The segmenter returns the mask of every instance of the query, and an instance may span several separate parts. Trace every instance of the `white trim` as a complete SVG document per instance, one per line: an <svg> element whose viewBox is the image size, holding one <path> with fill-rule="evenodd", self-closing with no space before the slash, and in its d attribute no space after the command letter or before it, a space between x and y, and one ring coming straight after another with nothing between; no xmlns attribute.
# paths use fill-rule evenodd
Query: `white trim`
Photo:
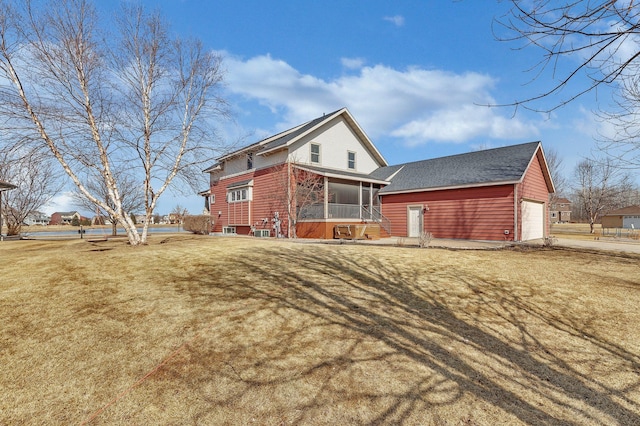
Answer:
<svg viewBox="0 0 640 426"><path fill-rule="evenodd" d="M455 189L474 188L490 186L511 185L519 183L519 181L500 181L502 182L480 183L468 185L450 186L445 187L425 188L421 188L409 190L403 190L388 192L384 192L379 195L383 196L401 194L413 193L424 192L431 192L445 190Z"/></svg>
<svg viewBox="0 0 640 426"><path fill-rule="evenodd" d="M347 170L351 170L356 171L357 169L357 153L354 151L349 151L348 149L347 154ZM354 168L350 167L350 161L351 163L350 155L353 154L353 167Z"/></svg>
<svg viewBox="0 0 640 426"><path fill-rule="evenodd" d="M412 238L419 237L422 232L424 231L424 227L423 214L424 205L420 204L409 204L406 211L407 217L407 222L406 220L407 227L406 232L407 230L407 237ZM418 221L417 225L418 229L418 235L411 235L412 224L411 217L411 212L418 210Z"/></svg>

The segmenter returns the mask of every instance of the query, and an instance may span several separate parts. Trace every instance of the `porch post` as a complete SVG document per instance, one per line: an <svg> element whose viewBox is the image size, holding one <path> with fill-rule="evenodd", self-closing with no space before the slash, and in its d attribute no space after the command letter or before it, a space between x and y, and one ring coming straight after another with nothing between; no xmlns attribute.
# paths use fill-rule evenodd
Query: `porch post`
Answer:
<svg viewBox="0 0 640 426"><path fill-rule="evenodd" d="M325 220L329 218L328 211L329 194L328 187L328 177L324 175L324 197L323 195L324 201L324 217L323 217Z"/></svg>
<svg viewBox="0 0 640 426"><path fill-rule="evenodd" d="M358 197L359 199L359 217L361 221L364 219L362 215L362 209L363 205L362 201L362 183L360 180L359 185Z"/></svg>
<svg viewBox="0 0 640 426"><path fill-rule="evenodd" d="M369 183L369 202L370 220L377 220L375 216L374 215L373 193L373 183Z"/></svg>

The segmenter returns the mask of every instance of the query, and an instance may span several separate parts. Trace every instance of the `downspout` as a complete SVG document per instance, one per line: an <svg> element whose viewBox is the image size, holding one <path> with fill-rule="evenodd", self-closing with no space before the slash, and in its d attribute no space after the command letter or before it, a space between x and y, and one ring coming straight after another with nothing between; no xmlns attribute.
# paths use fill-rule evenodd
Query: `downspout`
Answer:
<svg viewBox="0 0 640 426"><path fill-rule="evenodd" d="M514 184L514 242L520 241L518 239L518 183Z"/></svg>
<svg viewBox="0 0 640 426"><path fill-rule="evenodd" d="M291 238L291 223L293 216L291 213L295 214L296 212L292 209L296 206L291 205L296 203L291 199L291 172L292 174L291 164L287 158L287 201L288 205L286 207L288 211L287 224L287 238Z"/></svg>

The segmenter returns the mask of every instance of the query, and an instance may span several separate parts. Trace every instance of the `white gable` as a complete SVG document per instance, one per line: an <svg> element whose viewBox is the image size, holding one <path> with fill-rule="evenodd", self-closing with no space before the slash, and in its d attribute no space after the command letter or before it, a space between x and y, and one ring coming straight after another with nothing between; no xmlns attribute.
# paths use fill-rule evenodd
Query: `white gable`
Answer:
<svg viewBox="0 0 640 426"><path fill-rule="evenodd" d="M290 147L289 156L289 161L298 163L315 165L320 167L368 174L380 167L381 165L372 154L365 143L361 140L346 121L343 116L339 116L302 138ZM315 163L311 161L311 144L316 144L320 146L320 155L319 162ZM349 152L355 153L355 169L349 169L348 164Z"/></svg>

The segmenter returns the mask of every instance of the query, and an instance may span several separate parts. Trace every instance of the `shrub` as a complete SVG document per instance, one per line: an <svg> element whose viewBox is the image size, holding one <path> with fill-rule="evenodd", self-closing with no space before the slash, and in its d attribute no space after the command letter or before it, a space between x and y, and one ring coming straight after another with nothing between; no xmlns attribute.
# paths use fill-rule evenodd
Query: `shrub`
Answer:
<svg viewBox="0 0 640 426"><path fill-rule="evenodd" d="M433 237L431 232L422 232L419 237L418 243L420 248L423 248L428 247Z"/></svg>
<svg viewBox="0 0 640 426"><path fill-rule="evenodd" d="M211 217L208 215L186 215L183 220L183 230L197 234L208 235L210 231L211 227Z"/></svg>

